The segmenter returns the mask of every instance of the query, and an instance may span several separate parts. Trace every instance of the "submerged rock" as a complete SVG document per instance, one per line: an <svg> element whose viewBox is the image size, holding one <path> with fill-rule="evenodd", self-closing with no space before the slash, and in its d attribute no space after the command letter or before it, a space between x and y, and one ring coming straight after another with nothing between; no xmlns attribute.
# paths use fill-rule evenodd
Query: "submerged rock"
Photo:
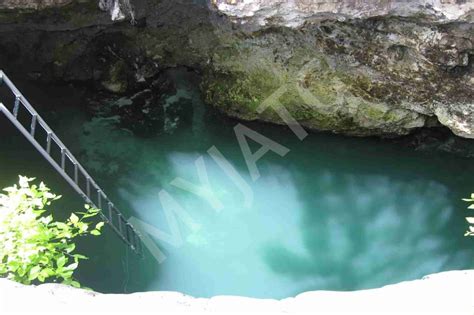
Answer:
<svg viewBox="0 0 474 315"><path fill-rule="evenodd" d="M151 84L149 79L159 71L178 66L192 68L202 73L201 89L207 102L223 113L240 119L284 123L280 116L282 106L306 128L359 136L395 136L406 135L419 128L444 125L460 137L474 138L474 1L420 0L415 1L387 0L358 1L346 0L331 2L315 1L249 0L170 1L136 0L131 2L134 25L127 22L113 23L105 12L101 14L95 2L52 3L38 11L22 10L29 0L11 0L0 6L0 23L1 27L0 62L15 71L23 71L47 81L55 80L93 82L95 87L122 95L142 84Z"/></svg>
<svg viewBox="0 0 474 315"><path fill-rule="evenodd" d="M108 119L115 118L109 122L115 122L114 125L120 129L127 130L136 135L142 137L152 137L164 133L172 133L180 127L184 127L192 120L193 110L190 98L185 91L178 89L177 83L173 77L168 71L156 73L133 88L128 88L125 86L123 90L115 91L106 86L106 92L95 95L89 99L89 104L95 117ZM114 93L122 93L119 99ZM120 79L116 86L122 86Z"/></svg>

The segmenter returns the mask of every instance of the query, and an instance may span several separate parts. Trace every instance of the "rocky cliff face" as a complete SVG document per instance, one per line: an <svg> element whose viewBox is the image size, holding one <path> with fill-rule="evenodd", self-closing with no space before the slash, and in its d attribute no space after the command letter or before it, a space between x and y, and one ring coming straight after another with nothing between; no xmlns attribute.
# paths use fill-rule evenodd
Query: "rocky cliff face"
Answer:
<svg viewBox="0 0 474 315"><path fill-rule="evenodd" d="M74 1L72 0L34 0L36 1L28 0L2 0L0 3L0 9L36 9L36 10L45 8L50 7L55 7L68 4Z"/></svg>
<svg viewBox="0 0 474 315"><path fill-rule="evenodd" d="M215 0L213 6L247 31L248 37L243 38L231 56L218 59L218 70L214 72L207 90L210 102L239 117L272 121L278 119L270 112L259 113L242 108L254 108L281 86L287 87L279 100L302 124L312 129L327 130L357 135L391 134L395 135L406 134L414 128L442 124L461 137L473 138L474 75L473 70L474 35L473 18L474 1L394 1L382 0L360 1L347 0L337 1L278 1L274 0L238 1Z"/></svg>
<svg viewBox="0 0 474 315"><path fill-rule="evenodd" d="M469 21L474 7L474 2L463 0L417 0L413 1L397 0L367 0L363 1L353 0L335 0L331 1L323 0L254 0L250 1L242 0L211 0L213 6L231 18L238 23L249 23L260 27L277 24L289 27L299 27L308 21L331 19L340 19L369 18L383 16L395 16L406 17L428 15L443 23L456 20Z"/></svg>
<svg viewBox="0 0 474 315"><path fill-rule="evenodd" d="M46 1L52 6L39 10L14 10L15 3L38 3L30 0L8 0L0 12L0 61L2 66L27 73L32 77L47 80L83 81L98 89L118 94L135 93L156 81L164 69L180 65L194 69L202 74L202 91L208 103L226 114L242 119L283 123L276 110L279 104L303 125L311 129L361 136L375 135L394 136L407 134L417 128L444 125L461 137L474 138L474 0L419 0L415 1L387 0L356 1L352 0L326 1L238 0L180 1L162 0L132 0L134 25L124 21L114 24L108 15L98 10L96 1L71 2L65 1Z"/></svg>

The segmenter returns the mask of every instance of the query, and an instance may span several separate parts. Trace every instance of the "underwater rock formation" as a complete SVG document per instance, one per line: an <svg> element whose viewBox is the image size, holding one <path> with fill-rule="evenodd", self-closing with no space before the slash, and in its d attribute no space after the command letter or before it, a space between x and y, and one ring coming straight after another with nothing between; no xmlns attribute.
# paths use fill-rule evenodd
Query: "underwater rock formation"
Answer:
<svg viewBox="0 0 474 315"><path fill-rule="evenodd" d="M121 22L114 22L107 13L100 11L96 1L44 1L41 10L24 10L25 6L36 1L8 0L0 5L0 64L8 70L27 73L34 79L84 82L119 95L135 95L137 85L153 82L160 73L169 68L183 66L194 69L202 74L201 88L207 103L229 116L247 120L256 120L284 124L277 110L281 105L302 125L310 129L360 136L400 136L422 127L445 126L461 137L474 139L474 2L454 0L419 0L415 1L385 0L358 1L350 0L328 1L239 0L179 1L137 0L131 1L133 16Z"/></svg>

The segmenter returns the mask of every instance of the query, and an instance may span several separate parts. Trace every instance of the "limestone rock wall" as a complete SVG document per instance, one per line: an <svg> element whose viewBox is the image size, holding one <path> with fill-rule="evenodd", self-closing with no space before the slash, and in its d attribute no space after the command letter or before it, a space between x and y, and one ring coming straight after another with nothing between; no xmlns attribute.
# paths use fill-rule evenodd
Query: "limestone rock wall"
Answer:
<svg viewBox="0 0 474 315"><path fill-rule="evenodd" d="M464 20L465 21L472 20L474 7L474 2L469 0L416 0L412 1L400 0L367 0L363 1L353 0L252 0L211 0L212 5L222 13L241 23L251 22L261 26L270 25L281 25L291 27L299 27L305 22L317 18L321 19L334 18L342 19L365 18L380 16L411 16L420 14L429 15L440 21Z"/></svg>
<svg viewBox="0 0 474 315"><path fill-rule="evenodd" d="M5 0L0 6L0 65L33 78L49 81L83 82L111 93L132 95L145 86L153 83L159 73L171 67L183 66L195 69L202 75L202 92L209 105L230 116L246 120L256 120L284 124L273 106L280 104L306 128L358 136L397 136L409 134L420 128L445 126L461 137L474 138L474 0L371 0L367 1L341 0L334 1L274 0L130 0L130 15L116 10L118 22L112 21L109 14L100 11L95 0L74 1L62 0ZM50 6L41 10L24 12L15 8L47 2ZM127 7L125 0L101 0L113 10L115 3ZM262 104L272 105L265 110L258 110Z"/></svg>
<svg viewBox="0 0 474 315"><path fill-rule="evenodd" d="M38 312L59 313L74 311L85 313L125 313L134 314L143 312L165 314L177 312L262 313L276 313L351 314L389 314L462 314L471 315L474 311L474 270L468 271L452 271L428 276L420 280L404 282L375 289L349 292L319 291L307 292L281 300L251 298L232 296L218 296L210 298L196 298L175 292L154 292L127 294L103 294L73 288L61 285L48 284L39 286L25 286L0 278L0 314L15 312L40 313Z"/></svg>
<svg viewBox="0 0 474 315"><path fill-rule="evenodd" d="M49 7L56 7L68 4L76 0L0 0L0 9L43 9Z"/></svg>
<svg viewBox="0 0 474 315"><path fill-rule="evenodd" d="M347 0L331 1L230 0L213 0L211 5L215 10L228 17L247 34L234 52L217 50L213 75L208 88L209 102L240 118L279 121L274 113L267 111L262 113L246 109L255 108L283 85L287 89L278 99L300 123L309 128L353 135L400 135L409 133L416 128L443 124L460 137L474 138L474 1L435 1L431 0L415 1L378 0L362 1Z"/></svg>

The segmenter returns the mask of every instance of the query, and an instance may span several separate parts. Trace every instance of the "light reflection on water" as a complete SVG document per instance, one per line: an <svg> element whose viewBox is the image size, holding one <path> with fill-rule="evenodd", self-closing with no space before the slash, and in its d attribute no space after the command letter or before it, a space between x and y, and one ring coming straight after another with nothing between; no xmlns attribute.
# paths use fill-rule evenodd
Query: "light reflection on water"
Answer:
<svg viewBox="0 0 474 315"><path fill-rule="evenodd" d="M122 190L121 195L145 221L164 231L169 229L162 212L157 193L161 189L168 190L199 225L199 231L189 231L181 224L186 243L180 247L173 247L156 239L158 245L166 251L167 259L160 267L160 277L147 285L149 290L177 290L201 296L221 294L235 294L266 297L281 297L290 296L306 290L318 289L348 290L374 287L418 277L443 270L468 267L473 248L458 248L456 242L462 239L462 231L452 239L452 223L460 214L456 215L449 188L436 180L411 178L409 172L400 176L352 173L316 164L278 163L273 160L260 162L262 177L253 184L241 160L236 157L233 161L254 192L254 202L251 208L244 207L242 193L211 158L206 157L205 162L214 193L225 206L219 214L202 198L164 183L134 183L134 191ZM167 153L168 173L199 183L194 163L199 153L172 152ZM233 149L229 149L227 156L235 157Z"/></svg>
<svg viewBox="0 0 474 315"><path fill-rule="evenodd" d="M156 243L168 258L159 266L151 257L130 272L129 290L175 290L197 296L209 296L226 294L280 298L294 295L306 290L349 290L375 287L410 279L445 270L473 268L474 246L472 241L463 237L465 205L459 200L473 190L468 174L472 174L472 161L443 154L426 154L374 139L355 139L315 133L301 142L290 132L278 127L247 125L268 137L288 147L291 151L284 159L270 152L258 164L262 177L252 183L232 129L235 123L212 114L194 117L193 124L173 134L144 139L133 136L129 131L116 128L112 119L89 119L76 108L58 111L58 122L54 127L72 150L93 174L120 208L163 231L170 231L158 197L159 190L166 189L194 220L199 228L190 230L178 223L185 243L177 247L155 238ZM203 156L214 194L225 207L218 213L203 198L169 185L174 178L181 177L193 183L199 183L194 161ZM252 188L254 199L251 207L245 207L243 193L206 152L214 144ZM91 280L104 291L116 291L108 271L95 264L82 277L84 282ZM105 250L94 258L100 263L108 260L111 252ZM203 106L194 99L195 106ZM94 243L100 249L104 244Z"/></svg>

